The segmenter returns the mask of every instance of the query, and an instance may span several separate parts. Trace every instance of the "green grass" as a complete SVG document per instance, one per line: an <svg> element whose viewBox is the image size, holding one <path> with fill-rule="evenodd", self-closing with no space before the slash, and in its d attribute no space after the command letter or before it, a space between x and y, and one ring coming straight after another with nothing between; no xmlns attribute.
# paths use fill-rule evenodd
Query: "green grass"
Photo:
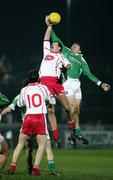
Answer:
<svg viewBox="0 0 113 180"><path fill-rule="evenodd" d="M80 149L76 150L54 150L54 155L56 166L57 171L60 173L60 177L54 177L49 175L47 165L46 154L44 157L41 163L41 175L40 177L36 177L27 174L26 165L25 154L25 150L22 151L20 158L18 162L16 170L14 174L12 175L6 175L5 173L8 168L11 161L12 155L12 151L11 153L8 160L5 170L6 171L1 174L1 179L4 180L37 180L35 179L44 180L50 180L54 179L63 180L63 179L68 180L113 180L113 149L103 149L83 150Z"/></svg>

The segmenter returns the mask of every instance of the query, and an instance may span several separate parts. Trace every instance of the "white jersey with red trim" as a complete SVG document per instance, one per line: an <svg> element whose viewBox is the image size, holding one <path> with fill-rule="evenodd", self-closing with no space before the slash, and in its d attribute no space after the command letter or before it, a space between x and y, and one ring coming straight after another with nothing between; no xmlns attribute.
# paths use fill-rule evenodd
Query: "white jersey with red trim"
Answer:
<svg viewBox="0 0 113 180"><path fill-rule="evenodd" d="M44 41L43 47L43 51L44 55L43 56L43 60L42 60L39 72L39 76L42 77L44 76L59 77L61 72L61 68L63 64L66 68L67 64L71 64L70 63L64 56L62 53L56 53L50 52L50 42L48 41Z"/></svg>
<svg viewBox="0 0 113 180"><path fill-rule="evenodd" d="M48 100L50 104L54 104L56 103L52 101L55 101L54 97L52 97L49 91L46 86L36 83L31 83L29 84L23 88L21 90L17 103L18 106L21 107L26 106L26 114L43 114L47 113L47 110L45 101Z"/></svg>

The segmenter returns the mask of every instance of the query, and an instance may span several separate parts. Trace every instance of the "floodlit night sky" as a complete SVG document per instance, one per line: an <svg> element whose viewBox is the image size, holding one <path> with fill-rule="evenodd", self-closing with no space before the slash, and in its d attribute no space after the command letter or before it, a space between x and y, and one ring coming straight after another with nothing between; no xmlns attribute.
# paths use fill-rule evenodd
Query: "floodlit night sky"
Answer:
<svg viewBox="0 0 113 180"><path fill-rule="evenodd" d="M4 1L0 3L0 21L1 25L0 32L0 54L3 53L9 54L12 59L20 53L24 56L27 56L34 51L41 55L43 37L46 27L44 20L45 15L53 11L56 11L60 13L62 17L61 23L55 27L54 26L55 31L60 37L67 46L70 46L72 42L77 41L81 43L82 48L86 54L93 56L109 56L108 61L111 61L112 54L113 48L112 44L113 30L113 5L112 1L100 0L90 1L92 0L71 0L71 4L70 8L67 8L66 0L40 0L34 0L30 2L22 1L16 1L12 2Z"/></svg>

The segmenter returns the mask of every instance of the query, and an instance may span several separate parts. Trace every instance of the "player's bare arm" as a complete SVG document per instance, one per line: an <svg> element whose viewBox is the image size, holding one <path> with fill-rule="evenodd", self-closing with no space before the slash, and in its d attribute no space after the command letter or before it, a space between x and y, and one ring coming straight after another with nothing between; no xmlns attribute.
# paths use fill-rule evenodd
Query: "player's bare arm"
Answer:
<svg viewBox="0 0 113 180"><path fill-rule="evenodd" d="M46 40L50 40L50 36L52 29L52 25L50 24L48 25L48 23L46 23L47 25L48 26L46 31L44 37L45 42ZM46 21L46 20L45 19L45 21Z"/></svg>
<svg viewBox="0 0 113 180"><path fill-rule="evenodd" d="M12 110L9 106L5 108L1 113L2 116L6 114L11 112Z"/></svg>

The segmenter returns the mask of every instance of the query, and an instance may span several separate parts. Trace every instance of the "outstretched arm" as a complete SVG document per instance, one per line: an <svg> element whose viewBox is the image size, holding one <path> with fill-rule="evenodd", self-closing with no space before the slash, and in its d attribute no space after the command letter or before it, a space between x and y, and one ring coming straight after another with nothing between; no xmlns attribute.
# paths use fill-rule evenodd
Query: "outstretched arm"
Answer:
<svg viewBox="0 0 113 180"><path fill-rule="evenodd" d="M51 36L52 42L58 41L62 46L62 52L65 57L67 57L67 54L70 53L71 50L67 47L66 47L59 37L57 36L53 30L51 32Z"/></svg>
<svg viewBox="0 0 113 180"><path fill-rule="evenodd" d="M44 41L49 41L50 39L50 35L52 30L52 26L50 24L47 28L47 29L44 36Z"/></svg>
<svg viewBox="0 0 113 180"><path fill-rule="evenodd" d="M7 115L6 114L11 112L13 109L14 111L17 103L18 98L18 94L13 100L11 104L4 109L3 109L1 113L0 112L1 118L3 115Z"/></svg>
<svg viewBox="0 0 113 180"><path fill-rule="evenodd" d="M49 16L45 16L45 22L47 26L47 29L44 36L44 41L50 40L50 37L52 29L52 24L50 24L49 20Z"/></svg>
<svg viewBox="0 0 113 180"><path fill-rule="evenodd" d="M6 114L11 112L12 110L10 106L9 106L5 108L1 113L2 116Z"/></svg>
<svg viewBox="0 0 113 180"><path fill-rule="evenodd" d="M94 74L92 74L90 70L88 65L84 59L83 57L82 60L83 58L82 65L83 74L87 76L88 78L99 86L105 91L109 91L110 89L110 85L106 83L101 82Z"/></svg>
<svg viewBox="0 0 113 180"><path fill-rule="evenodd" d="M52 29L51 34L51 38L53 42L56 41L60 42L63 48L65 47L63 43L60 39L55 33Z"/></svg>

